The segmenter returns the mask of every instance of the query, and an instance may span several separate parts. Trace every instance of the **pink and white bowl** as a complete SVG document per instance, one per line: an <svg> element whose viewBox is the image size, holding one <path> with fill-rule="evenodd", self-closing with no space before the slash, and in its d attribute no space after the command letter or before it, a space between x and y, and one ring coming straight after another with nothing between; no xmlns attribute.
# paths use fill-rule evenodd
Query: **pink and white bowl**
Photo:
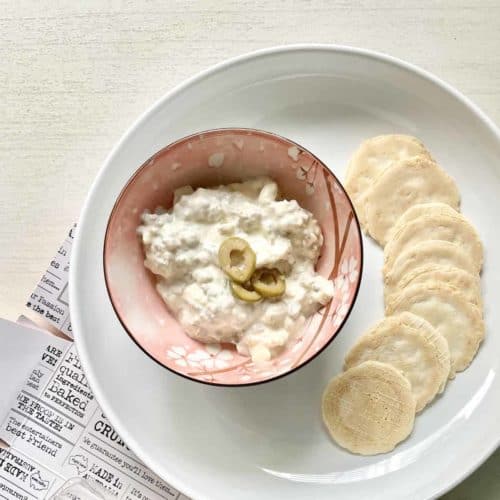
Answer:
<svg viewBox="0 0 500 500"><path fill-rule="evenodd" d="M266 382L283 376L303 366L325 349L340 331L354 304L360 285L363 260L362 238L358 221L350 199L334 174L316 157L298 144L272 133L250 129L218 129L195 134L167 146L145 162L130 179L118 197L107 224L104 247L104 268L106 285L113 308L127 333L146 354L167 369L189 379L213 385L242 386ZM144 255L141 242L136 230L140 223L141 214L146 210L153 211L160 206L168 209L172 206L174 190L185 185L196 187L216 186L253 177L264 174L276 180L284 197L296 200L304 208L312 212L320 224L324 235L324 245L317 266L317 272L334 281L335 295L331 302L309 319L301 334L292 340L281 354L268 363L255 365L248 357L240 355L231 344L204 344L190 338L171 314L155 289L155 278L143 265Z"/></svg>

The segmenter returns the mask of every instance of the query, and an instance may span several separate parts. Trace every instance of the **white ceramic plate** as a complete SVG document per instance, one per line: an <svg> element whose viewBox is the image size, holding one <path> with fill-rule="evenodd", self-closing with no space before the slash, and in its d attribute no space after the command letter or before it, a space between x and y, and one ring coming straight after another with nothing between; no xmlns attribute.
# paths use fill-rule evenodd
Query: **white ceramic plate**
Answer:
<svg viewBox="0 0 500 500"><path fill-rule="evenodd" d="M500 156L500 137L497 129L479 109L450 87L424 71L392 58L361 50L324 46L294 46L267 50L229 61L194 78L165 96L136 123L113 150L91 190L81 218L72 261L70 284L71 314L79 352L89 380L101 406L124 439L148 466L184 493L196 498L223 499L287 498L292 499L375 499L428 498L444 492L470 473L497 447L500 435L500 382L497 373L500 361L500 310L496 303L500 294L500 237L498 233ZM362 139L382 133L400 132L418 135L448 172L455 177L463 195L463 211L477 227L486 247L484 280L487 337L471 367L451 382L443 395L417 418L413 434L391 454L369 457L354 456L332 444L321 424L320 397L327 380L341 370L343 356L356 337L383 315L381 270L382 251L370 241L365 239L365 267L361 292L349 321L332 345L309 365L284 379L252 388L213 388L181 379L155 364L130 340L113 313L104 285L102 251L106 222L116 197L134 170L154 152L175 139L202 129L229 126L254 127L276 132L302 144L323 159L342 180L347 158Z"/></svg>

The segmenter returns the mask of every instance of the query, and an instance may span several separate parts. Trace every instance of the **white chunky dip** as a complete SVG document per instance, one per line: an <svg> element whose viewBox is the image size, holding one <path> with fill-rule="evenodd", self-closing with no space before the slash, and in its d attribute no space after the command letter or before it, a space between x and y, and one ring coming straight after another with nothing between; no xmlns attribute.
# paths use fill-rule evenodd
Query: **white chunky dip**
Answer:
<svg viewBox="0 0 500 500"><path fill-rule="evenodd" d="M155 213L144 213L138 231L141 236L145 252L145 266L157 276L157 290L171 311L189 336L204 343L234 343L241 354L249 356L256 362L271 360L301 329L307 317L329 302L334 292L333 282L317 274L314 269L323 243L323 237L318 223L310 212L300 207L295 200L278 200L278 185L269 178L260 177L246 181L213 188L201 188L194 190L188 186L179 189L175 192L173 208L167 212L160 209ZM252 303L241 300L232 293L228 276L220 267L218 253L222 243L232 236L242 238L251 246L256 258L255 268L278 269L286 278L286 290L280 298L266 298Z"/></svg>

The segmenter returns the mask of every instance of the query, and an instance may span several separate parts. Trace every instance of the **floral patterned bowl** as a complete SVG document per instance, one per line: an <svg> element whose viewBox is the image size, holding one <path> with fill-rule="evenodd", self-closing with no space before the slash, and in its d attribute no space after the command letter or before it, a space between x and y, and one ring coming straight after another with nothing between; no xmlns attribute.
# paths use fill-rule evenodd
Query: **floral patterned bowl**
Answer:
<svg viewBox="0 0 500 500"><path fill-rule="evenodd" d="M354 303L360 283L362 263L362 240L358 222L352 205L341 184L322 162L302 147L282 137L266 132L248 129L221 129L208 131L184 138L162 149L140 167L121 192L109 218L104 245L104 265L106 284L113 307L123 327L142 350L165 368L190 379L215 385L242 386L273 380L300 368L323 350L340 331ZM174 190L184 185L211 186L238 181L260 175L266 175L276 180L285 198L297 200L300 205L313 213L321 225L325 241L316 271L335 281L335 295L331 302L309 319L301 334L293 340L281 354L268 363L256 365L247 357L241 355L230 345L208 345L195 341L185 334L156 291L155 278L143 265L144 256L141 242L136 233L143 210L172 206Z"/></svg>

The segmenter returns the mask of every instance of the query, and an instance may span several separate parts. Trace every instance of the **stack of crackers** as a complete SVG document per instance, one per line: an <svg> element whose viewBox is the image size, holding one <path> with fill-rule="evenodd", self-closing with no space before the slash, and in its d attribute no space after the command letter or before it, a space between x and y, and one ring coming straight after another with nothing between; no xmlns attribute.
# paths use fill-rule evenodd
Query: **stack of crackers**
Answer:
<svg viewBox="0 0 500 500"><path fill-rule="evenodd" d="M408 135L383 135L364 141L351 158L347 171L346 186L364 231L384 248L383 278L384 282L385 317L360 338L345 358L344 372L330 381L323 395L323 419L330 433L337 443L352 452L366 455L389 452L412 432L415 414L424 409L436 396L444 391L448 380L467 368L475 356L484 335L480 277L483 261L482 245L474 226L459 212L460 196L456 183L433 158L421 141Z"/></svg>

